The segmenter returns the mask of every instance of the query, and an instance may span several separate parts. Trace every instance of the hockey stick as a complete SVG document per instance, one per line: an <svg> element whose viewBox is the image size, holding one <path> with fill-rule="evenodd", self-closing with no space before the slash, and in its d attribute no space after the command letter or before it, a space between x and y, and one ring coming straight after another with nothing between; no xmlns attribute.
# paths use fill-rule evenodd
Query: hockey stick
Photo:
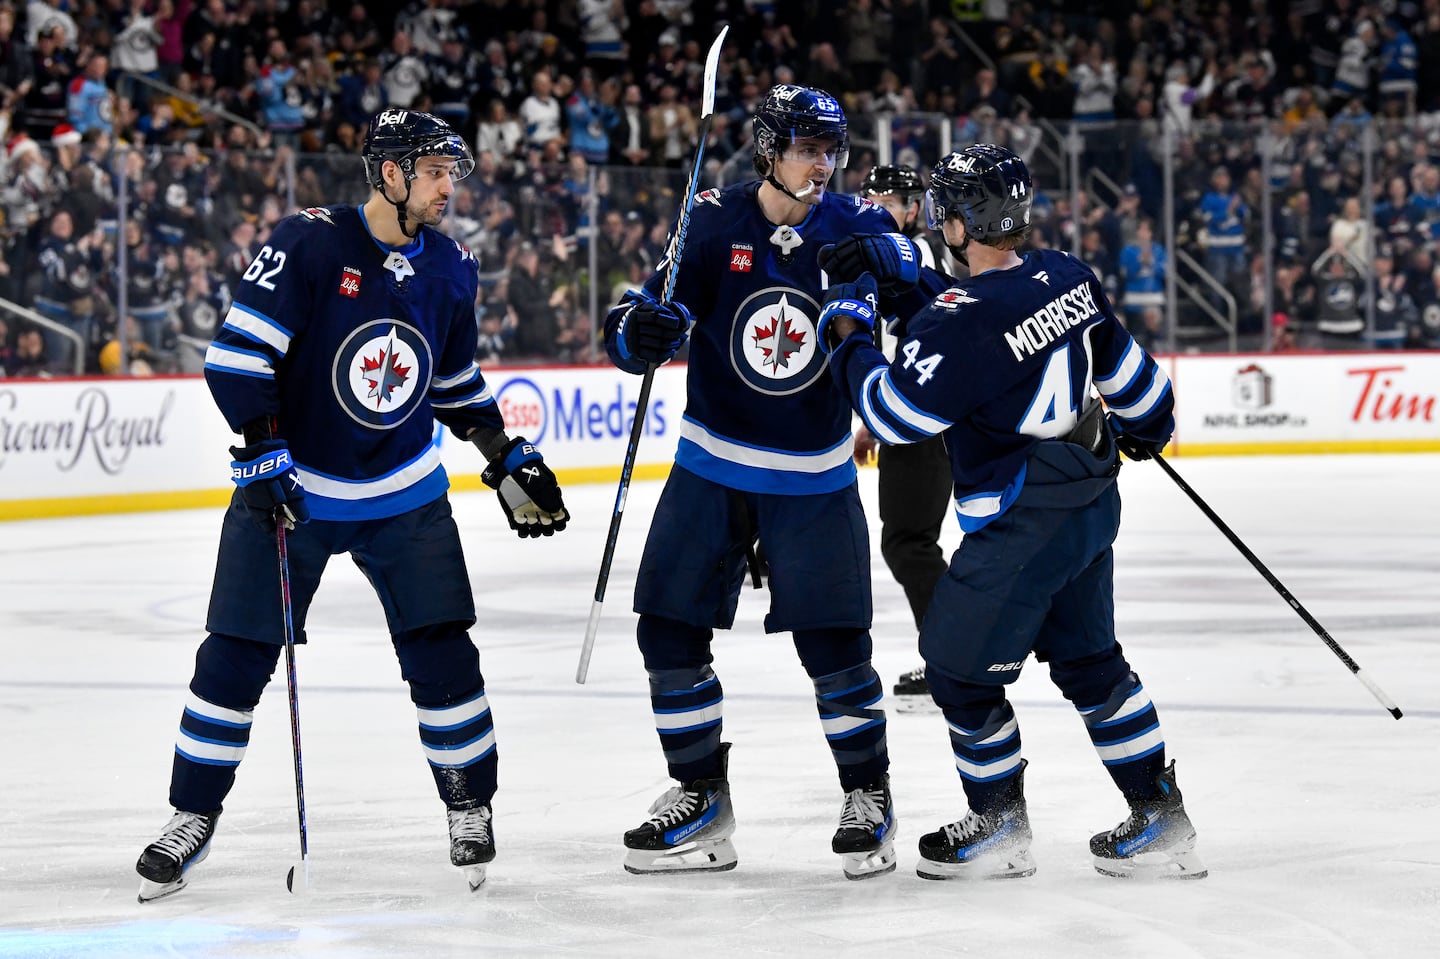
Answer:
<svg viewBox="0 0 1440 959"><path fill-rule="evenodd" d="M577 684L585 683L596 636L628 491L642 433L656 366L648 364L643 376L627 447L621 470L620 480L576 674ZM688 229L690 216L705 151L705 142L712 123L719 55L728 31L728 25L723 27L709 49L705 62L701 117L693 161L671 242L665 256L667 268L660 300L668 304L671 300Z"/></svg>
<svg viewBox="0 0 1440 959"><path fill-rule="evenodd" d="M286 878L287 891L296 892L310 888L307 828L305 807L295 654L295 645L286 531L283 507L277 511L276 534L284 631L287 686L290 724L292 735L292 747L301 857L302 884L298 890L295 883L296 866L291 865Z"/></svg>
<svg viewBox="0 0 1440 959"><path fill-rule="evenodd" d="M1402 712L1344 649L1239 538L1215 512L1186 482L1162 456L1156 454L1154 458L1173 481L1196 505L1215 526L1239 551L1344 664L1397 721L1402 717Z"/></svg>

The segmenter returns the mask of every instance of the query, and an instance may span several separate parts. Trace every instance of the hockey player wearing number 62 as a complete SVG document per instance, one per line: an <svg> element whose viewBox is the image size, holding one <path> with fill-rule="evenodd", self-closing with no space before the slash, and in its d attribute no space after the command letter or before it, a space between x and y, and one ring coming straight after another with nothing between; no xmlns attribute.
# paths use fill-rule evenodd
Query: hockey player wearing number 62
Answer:
<svg viewBox="0 0 1440 959"><path fill-rule="evenodd" d="M880 442L905 445L944 434L955 483L956 511L965 536L937 587L919 637L932 697L943 712L970 811L961 819L919 839L919 875L932 879L1016 877L1034 873L1019 726L1005 692L1033 651L1081 717L1100 758L1131 810L1122 824L1089 840L1094 867L1104 875L1199 878L1205 875L1153 704L1114 637L1112 545L1119 527L1118 449L1134 460L1148 458L1162 450L1174 428L1172 387L1162 368L1127 334L1088 266L1068 254L1049 250L1015 253L1028 232L1033 186L1023 160L1002 146L977 144L947 156L935 167L927 193L927 221L971 272L970 279L941 293L913 317L893 363L875 349L870 330L877 285L898 286L885 258L872 257L830 288L820 322L833 376ZM1108 419L1093 391L1109 405Z"/></svg>
<svg viewBox="0 0 1440 959"><path fill-rule="evenodd" d="M475 166L469 148L443 121L424 113L391 108L373 117L362 156L371 196L365 205L310 208L279 223L238 284L234 302L206 357L205 377L218 407L243 441L231 450L236 491L224 519L207 622L175 747L170 798L176 814L138 861L142 902L180 890L191 867L206 857L222 807L250 738L252 716L287 638L277 568L276 522L285 524L295 641L303 643L306 613L330 557L348 553L378 593L399 663L418 713L421 745L448 813L452 860L475 886L495 853L490 803L497 786L497 757L490 708L476 648L466 631L476 620L473 597L433 428L437 421L477 445L490 463L483 472L511 526L523 538L564 530L568 517L554 475L524 437L508 438L495 400L475 360L477 333L473 308L479 269L470 252L436 230L457 182Z"/></svg>
<svg viewBox="0 0 1440 959"><path fill-rule="evenodd" d="M672 357L689 336L687 399L674 465L656 508L638 572L634 605L657 731L674 786L655 802L646 821L625 835L626 869L638 873L724 870L737 864L726 759L729 744L721 742L723 694L710 651L714 630L731 628L746 571L746 552L757 533L767 552L770 572L766 633L788 632L813 684L817 709L845 794L832 846L847 876L858 879L893 871L895 820L889 787L882 685L871 664L871 604L868 536L851 457L850 411L830 380L815 331L823 289L817 251L853 233L893 229L892 218L877 206L827 190L833 170L844 165L847 141L846 119L836 100L819 90L782 84L770 90L755 115L755 167L761 179L697 195L670 303L660 301L667 264L611 311L604 326L607 351L618 368L637 374Z"/></svg>

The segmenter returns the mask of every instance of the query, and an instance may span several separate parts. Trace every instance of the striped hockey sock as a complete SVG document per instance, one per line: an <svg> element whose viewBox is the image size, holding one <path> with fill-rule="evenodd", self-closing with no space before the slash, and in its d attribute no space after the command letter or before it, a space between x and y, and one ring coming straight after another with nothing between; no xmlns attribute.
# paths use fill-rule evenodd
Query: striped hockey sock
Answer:
<svg viewBox="0 0 1440 959"><path fill-rule="evenodd" d="M814 679L817 707L823 729L838 769L842 788L848 791L875 783L884 775L888 767L885 712L879 705L883 695L882 684L869 662Z"/></svg>
<svg viewBox="0 0 1440 959"><path fill-rule="evenodd" d="M1154 798L1156 791L1155 781L1164 767L1165 743L1155 708L1136 674L1132 672L1118 682L1105 702L1097 706L1077 707L1097 752L1116 784L1129 801Z"/></svg>

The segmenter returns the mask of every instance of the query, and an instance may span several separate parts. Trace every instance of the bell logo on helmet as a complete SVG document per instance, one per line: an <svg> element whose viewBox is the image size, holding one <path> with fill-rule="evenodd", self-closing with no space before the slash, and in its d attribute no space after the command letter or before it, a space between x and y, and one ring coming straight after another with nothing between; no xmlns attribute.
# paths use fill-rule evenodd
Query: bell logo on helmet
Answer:
<svg viewBox="0 0 1440 959"><path fill-rule="evenodd" d="M974 172L975 162L975 158L961 154L957 154L952 156L947 166L950 171L969 174Z"/></svg>
<svg viewBox="0 0 1440 959"><path fill-rule="evenodd" d="M376 126L381 127L403 124L408 116L407 111L399 110L388 110L381 113L377 119Z"/></svg>

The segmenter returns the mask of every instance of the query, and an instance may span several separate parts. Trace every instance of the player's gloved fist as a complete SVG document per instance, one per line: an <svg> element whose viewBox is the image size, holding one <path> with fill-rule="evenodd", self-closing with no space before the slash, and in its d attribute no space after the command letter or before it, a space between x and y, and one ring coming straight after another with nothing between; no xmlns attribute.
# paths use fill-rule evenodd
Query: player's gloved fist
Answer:
<svg viewBox="0 0 1440 959"><path fill-rule="evenodd" d="M1151 459L1162 452L1169 440L1159 441L1147 440L1125 432L1122 422L1112 413L1107 417L1113 434L1116 448L1130 460L1139 461Z"/></svg>
<svg viewBox="0 0 1440 959"><path fill-rule="evenodd" d="M919 280L920 257L912 239L900 233L855 235L836 244L822 247L818 255L819 266L834 280L852 281L867 271L876 277L879 288L889 294L905 293L914 288Z"/></svg>
<svg viewBox="0 0 1440 959"><path fill-rule="evenodd" d="M692 316L679 301L666 303L644 298L636 302L622 317L615 333L618 351L623 359L637 359L649 364L659 365L671 359L687 339Z"/></svg>
<svg viewBox="0 0 1440 959"><path fill-rule="evenodd" d="M834 284L829 289L818 320L817 335L821 349L828 353L842 340L858 329L872 331L878 315L878 293L876 279L868 273L862 273L855 282Z"/></svg>
<svg viewBox="0 0 1440 959"><path fill-rule="evenodd" d="M523 437L515 437L508 442L482 473L482 480L497 491L497 497L511 527L522 538L552 535L566 526L568 517L557 480L552 471L545 465L538 449Z"/></svg>
<svg viewBox="0 0 1440 959"><path fill-rule="evenodd" d="M242 498L252 517L264 530L273 531L279 521L292 530L296 524L308 522L310 515L305 496L286 442L282 439L270 439L239 447L231 447L230 451L235 458L231 464L233 482L239 487Z"/></svg>

